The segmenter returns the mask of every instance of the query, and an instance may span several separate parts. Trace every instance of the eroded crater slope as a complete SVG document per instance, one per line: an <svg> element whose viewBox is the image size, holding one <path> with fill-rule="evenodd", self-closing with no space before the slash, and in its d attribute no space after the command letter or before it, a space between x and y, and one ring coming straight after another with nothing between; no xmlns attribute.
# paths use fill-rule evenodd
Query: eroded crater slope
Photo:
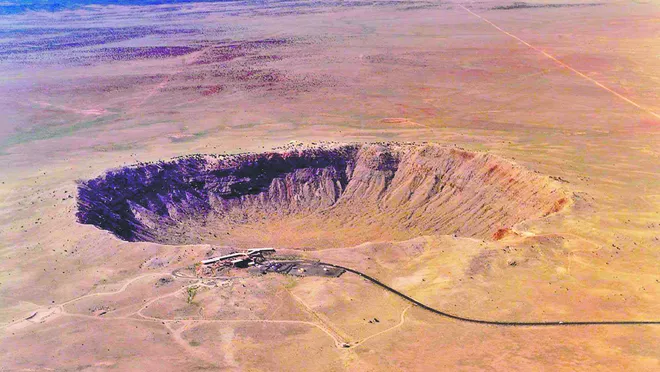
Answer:
<svg viewBox="0 0 660 372"><path fill-rule="evenodd" d="M228 241L249 244L285 244L290 247L317 248L328 245L355 244L371 240L406 238L430 233L453 234L471 237L496 238L499 232L523 220L545 216L562 208L568 201L566 192L555 182L496 156L484 153L476 153L430 144L353 144L289 150L284 152L222 156L199 155L178 158L172 161L137 165L111 171L100 177L79 183L77 220L109 231L126 241L151 241L170 244Z"/></svg>

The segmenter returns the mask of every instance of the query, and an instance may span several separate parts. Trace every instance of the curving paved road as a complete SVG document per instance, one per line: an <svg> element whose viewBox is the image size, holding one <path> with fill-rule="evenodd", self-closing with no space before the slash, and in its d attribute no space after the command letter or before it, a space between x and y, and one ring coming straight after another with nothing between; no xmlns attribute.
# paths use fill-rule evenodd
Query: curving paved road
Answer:
<svg viewBox="0 0 660 372"><path fill-rule="evenodd" d="M498 326L527 327L560 326L575 326L610 325L660 325L660 321L557 321L535 322L518 322L496 321L468 318L444 312L426 305L394 289L372 277L356 270L342 266L324 262L320 262L320 264L345 270L355 274L408 301L415 305L433 313L459 321L480 324Z"/></svg>

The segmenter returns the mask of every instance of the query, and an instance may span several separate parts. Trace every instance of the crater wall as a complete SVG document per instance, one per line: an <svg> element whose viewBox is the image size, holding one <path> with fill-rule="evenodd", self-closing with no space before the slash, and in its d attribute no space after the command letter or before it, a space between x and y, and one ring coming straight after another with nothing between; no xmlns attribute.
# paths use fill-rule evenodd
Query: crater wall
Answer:
<svg viewBox="0 0 660 372"><path fill-rule="evenodd" d="M79 183L77 221L104 229L127 241L151 241L172 244L189 243L192 235L195 242L218 239L218 234L241 225L277 223L296 218L302 235L306 230L353 226L355 232L362 231L366 239L370 229L414 235L436 233L495 239L501 231L527 219L541 217L560 210L568 201L566 191L553 181L494 155L470 152L431 144L352 144L256 154L225 156L195 155L157 163L141 164L110 171L103 176Z"/></svg>

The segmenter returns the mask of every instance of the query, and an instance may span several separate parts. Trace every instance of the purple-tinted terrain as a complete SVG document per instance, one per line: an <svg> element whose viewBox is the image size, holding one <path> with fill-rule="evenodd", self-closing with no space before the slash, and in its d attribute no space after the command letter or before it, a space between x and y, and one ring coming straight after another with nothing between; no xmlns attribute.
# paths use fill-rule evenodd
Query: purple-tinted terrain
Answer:
<svg viewBox="0 0 660 372"><path fill-rule="evenodd" d="M347 146L335 149L316 149L283 153L246 154L222 157L196 155L179 158L171 161L136 165L112 171L101 177L80 183L78 190L78 219L81 223L92 224L100 228L110 231L120 238L129 241L147 241L158 240L151 229L138 214L147 215L150 220L172 225L183 216L199 217L219 208L216 204L262 193L268 189L276 178L281 178L288 174L295 174L295 182L308 183L328 169L341 189L347 182L346 168L353 162L358 146Z"/></svg>
<svg viewBox="0 0 660 372"><path fill-rule="evenodd" d="M177 29L161 29L154 27L135 26L131 27L111 28L107 27L91 28L33 28L6 30L0 31L0 36L8 39L0 44L0 57L9 58L8 56L32 53L41 53L52 51L69 50L118 42L150 36L167 36L177 34L194 34L195 30ZM134 48L118 48L115 53L122 54L126 51L130 52ZM99 51L103 54L103 48Z"/></svg>

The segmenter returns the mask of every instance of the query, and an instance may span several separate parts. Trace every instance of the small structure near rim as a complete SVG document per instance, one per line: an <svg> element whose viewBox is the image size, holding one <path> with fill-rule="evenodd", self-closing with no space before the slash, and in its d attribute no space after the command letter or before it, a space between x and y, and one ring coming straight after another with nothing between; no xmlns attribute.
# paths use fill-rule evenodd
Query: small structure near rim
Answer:
<svg viewBox="0 0 660 372"><path fill-rule="evenodd" d="M243 252L238 252L212 258L201 261L202 265L211 265L221 263L230 262L232 267L245 267L253 265L255 262L263 260L264 254L270 254L275 253L275 248L253 248Z"/></svg>
<svg viewBox="0 0 660 372"><path fill-rule="evenodd" d="M234 253L222 256L215 257L201 261L201 263L205 265L209 265L220 261L224 261L230 259L234 259L240 257L247 256L247 254L245 253L240 252L238 253Z"/></svg>
<svg viewBox="0 0 660 372"><path fill-rule="evenodd" d="M341 276L346 271L343 269L326 265L322 263L309 261L299 260L301 261L269 262L255 266L251 270L256 273L265 274L271 272L301 277L313 276L328 277L332 277L336 278Z"/></svg>
<svg viewBox="0 0 660 372"><path fill-rule="evenodd" d="M270 272L275 273L300 277L312 276L329 277L337 278L343 274L346 270L314 261L304 260L268 260L263 256L275 253L275 249L271 248L254 248L241 252L237 252L204 260L196 267L197 277L203 277L216 276L220 272L231 267L236 268L251 268L247 271L252 274L262 275Z"/></svg>

